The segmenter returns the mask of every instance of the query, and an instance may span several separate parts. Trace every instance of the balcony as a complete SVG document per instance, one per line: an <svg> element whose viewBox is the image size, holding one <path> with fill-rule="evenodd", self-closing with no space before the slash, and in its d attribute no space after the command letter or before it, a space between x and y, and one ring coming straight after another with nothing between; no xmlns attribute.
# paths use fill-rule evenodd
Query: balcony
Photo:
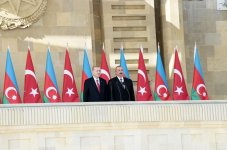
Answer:
<svg viewBox="0 0 227 150"><path fill-rule="evenodd" d="M227 149L227 100L208 101L182 101L160 102L129 102L85 103L68 103L46 104L29 104L7 105L0 105L0 142L1 146L0 150L29 150L33 149L38 150L60 150L65 149L69 150L73 149L86 150L151 150L155 149L160 150L187 150L191 149L196 150L220 150Z"/></svg>

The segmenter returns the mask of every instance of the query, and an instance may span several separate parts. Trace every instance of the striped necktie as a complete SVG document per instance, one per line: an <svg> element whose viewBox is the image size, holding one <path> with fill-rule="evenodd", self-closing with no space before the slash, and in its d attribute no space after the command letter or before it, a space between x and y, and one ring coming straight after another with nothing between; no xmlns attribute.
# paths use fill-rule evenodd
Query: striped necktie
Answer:
<svg viewBox="0 0 227 150"><path fill-rule="evenodd" d="M99 92L100 92L100 85L98 80L96 80L96 85Z"/></svg>

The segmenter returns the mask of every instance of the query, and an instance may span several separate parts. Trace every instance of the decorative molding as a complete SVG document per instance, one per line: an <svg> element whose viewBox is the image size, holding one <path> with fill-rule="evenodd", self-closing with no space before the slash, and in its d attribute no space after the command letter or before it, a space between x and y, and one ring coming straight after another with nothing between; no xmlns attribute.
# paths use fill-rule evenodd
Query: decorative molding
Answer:
<svg viewBox="0 0 227 150"><path fill-rule="evenodd" d="M217 10L227 10L227 0L217 0Z"/></svg>
<svg viewBox="0 0 227 150"><path fill-rule="evenodd" d="M69 103L47 104L20 104L15 105L9 104L10 105L4 104L0 106L0 126L19 126L42 125L62 125L66 124L70 125L75 124L95 124L124 123L137 124L141 123L168 122L186 122L217 121L227 121L227 100L221 101L195 101L151 102L111 102L103 103L105 102L95 103Z"/></svg>
<svg viewBox="0 0 227 150"><path fill-rule="evenodd" d="M11 11L0 7L0 28L3 30L5 30L19 28L26 28L28 27L39 20L41 16L45 13L47 6L47 0L31 0L31 2L27 1L24 2L30 3L34 6L34 10L30 10L30 12L31 13L26 14L26 11L22 13L25 14L27 15L25 15L19 16L19 11L22 4L20 2L24 0L19 0L18 4L17 5L17 9L13 7L16 7L12 4L11 0L6 0L1 3L0 1L0 5L5 5L8 3L10 7L11 5L12 10ZM38 2L39 4L37 8L37 6ZM31 6L30 8L32 8ZM33 3L35 4L32 4Z"/></svg>

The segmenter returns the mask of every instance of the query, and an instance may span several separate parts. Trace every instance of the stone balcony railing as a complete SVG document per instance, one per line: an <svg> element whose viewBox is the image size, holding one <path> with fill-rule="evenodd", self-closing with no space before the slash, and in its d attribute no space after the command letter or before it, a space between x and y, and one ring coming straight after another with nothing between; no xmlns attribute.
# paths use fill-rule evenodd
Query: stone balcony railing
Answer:
<svg viewBox="0 0 227 150"><path fill-rule="evenodd" d="M125 102L79 103L36 104L0 105L0 150L91 150L180 150L227 150L227 100L210 100L208 101L182 101L160 102Z"/></svg>
<svg viewBox="0 0 227 150"><path fill-rule="evenodd" d="M210 100L208 101L187 101L153 102L111 102L89 103L66 103L44 104L28 104L6 105L0 105L0 126L19 126L42 125L84 124L109 123L132 123L167 122L186 122L190 121L194 122L199 121L227 121L227 100Z"/></svg>

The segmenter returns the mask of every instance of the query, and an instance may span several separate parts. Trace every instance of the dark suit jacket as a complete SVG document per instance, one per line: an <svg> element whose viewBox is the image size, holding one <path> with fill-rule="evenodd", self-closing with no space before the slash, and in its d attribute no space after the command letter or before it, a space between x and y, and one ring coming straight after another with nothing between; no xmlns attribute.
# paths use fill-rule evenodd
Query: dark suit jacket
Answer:
<svg viewBox="0 0 227 150"><path fill-rule="evenodd" d="M86 102L94 102L103 101L107 101L107 95L108 97L107 93L108 89L107 88L107 84L105 80L101 78L99 78L100 82L100 92L99 92L93 77L90 78L86 80L85 81L84 86L83 101Z"/></svg>
<svg viewBox="0 0 227 150"><path fill-rule="evenodd" d="M109 99L112 101L135 101L133 86L132 80L127 78L124 78L124 82L122 86L122 84L117 77L115 77L110 80L109 80L108 84L108 88L109 92L107 92L111 95L109 95ZM125 88L123 88L123 85L125 85Z"/></svg>

